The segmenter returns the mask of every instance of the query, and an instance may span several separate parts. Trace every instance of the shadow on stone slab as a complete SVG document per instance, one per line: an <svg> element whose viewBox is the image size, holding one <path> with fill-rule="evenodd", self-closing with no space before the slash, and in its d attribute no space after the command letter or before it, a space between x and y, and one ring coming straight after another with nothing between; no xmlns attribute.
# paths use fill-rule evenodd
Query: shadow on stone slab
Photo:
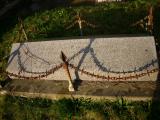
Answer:
<svg viewBox="0 0 160 120"><path fill-rule="evenodd" d="M139 82L119 82L119 84L116 83L118 82L110 82L102 81L104 82L96 81L88 81L76 80L74 83L75 88L76 92L73 94L76 96L91 96L91 98L95 96L104 97L104 98L107 97L111 96L115 98L120 97L118 96L130 97L134 98L135 97L151 97L152 99L156 87L156 83L154 82L141 81ZM45 94L51 94L53 97L55 94L59 94L59 95L63 94L67 96L68 94L69 96L68 85L68 81L61 81L43 80L12 80L12 81L6 84L3 89L9 92L15 93L18 92L30 94L34 93ZM159 96L160 98L160 94L155 94Z"/></svg>
<svg viewBox="0 0 160 120"><path fill-rule="evenodd" d="M78 91L79 86L82 84L82 80L78 79L75 79L73 83L73 84L75 91Z"/></svg>

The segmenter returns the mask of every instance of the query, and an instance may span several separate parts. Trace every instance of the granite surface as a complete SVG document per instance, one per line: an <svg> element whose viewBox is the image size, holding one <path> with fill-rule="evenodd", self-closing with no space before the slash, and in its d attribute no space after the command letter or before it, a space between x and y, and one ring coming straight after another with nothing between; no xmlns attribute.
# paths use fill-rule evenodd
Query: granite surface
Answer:
<svg viewBox="0 0 160 120"><path fill-rule="evenodd" d="M36 42L18 43L13 44L12 47L10 58L8 62L8 66L6 71L16 74L20 73L20 75L25 76L37 76L34 73L44 72L49 70L62 63L60 56L61 51L63 51L69 60L68 59L69 63L73 64L79 68L79 69L83 69L91 73L97 74L105 76L127 76L145 72L153 69L158 68L158 63L154 39L151 35L146 37L121 37L99 38L78 39L60 40L56 40ZM72 79L77 79L95 81L104 81L104 79L98 79L94 77L88 76L79 72L78 72L70 68L69 67ZM54 73L42 79L51 80L69 80L63 68L61 68ZM158 73L154 73L149 76L145 76L137 79L129 79L132 81L156 81ZM15 77L10 76L11 78L16 79Z"/></svg>

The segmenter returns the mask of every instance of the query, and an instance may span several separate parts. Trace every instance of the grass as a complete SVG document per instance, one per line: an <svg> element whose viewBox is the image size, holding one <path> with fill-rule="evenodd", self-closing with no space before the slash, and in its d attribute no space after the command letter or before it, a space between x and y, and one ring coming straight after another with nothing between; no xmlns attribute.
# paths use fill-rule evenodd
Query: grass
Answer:
<svg viewBox="0 0 160 120"><path fill-rule="evenodd" d="M140 27L132 27L131 25L137 21L145 17L148 13L147 14L148 5L143 2L138 3L132 2L128 2L126 3L116 3L104 4L100 4L93 6L89 5L66 8L65 7L55 8L51 10L45 10L23 15L22 14L20 9L16 11L18 12L13 12L14 15L12 15L5 19L1 22L0 37L0 68L4 71L6 67L7 57L9 55L12 43L19 42L23 42L24 40L23 35L20 39L19 29L20 25L18 22L18 16L21 15L23 20L24 26L29 39L29 41L36 41L54 38L80 36L79 28L77 24L67 31L66 29L69 25L73 23L76 12L79 11L81 15L82 19L86 20L88 22L97 26L96 28L92 28L88 26L83 26L83 32L84 36L104 35L123 34L150 34ZM159 12L156 16L155 28L158 29L154 33L156 38L159 39L159 33L158 35L159 29ZM5 75L0 75L0 79L3 80Z"/></svg>
<svg viewBox="0 0 160 120"><path fill-rule="evenodd" d="M104 119L113 120L143 120L152 119L156 120L160 119L159 114L158 115L160 108L160 102L156 102L156 109L152 107L152 103L151 101L141 102L130 102L120 98L113 102L112 100L112 102L108 100L94 101L90 99L86 99L82 98L78 99L63 99L56 101L51 100L47 99L35 98L28 98L9 96L0 96L0 119L9 120L106 120ZM151 110L153 111L154 109L154 114L152 114Z"/></svg>
<svg viewBox="0 0 160 120"><path fill-rule="evenodd" d="M11 47L12 43L19 42L23 42L24 38L19 39L19 25L17 17L21 14L24 23L25 29L30 41L36 41L49 39L54 38L68 37L79 36L80 34L77 24L72 28L68 30L64 29L74 21L73 15L74 16L76 15L76 11L80 11L83 19L97 26L95 29L85 26L83 30L84 36L100 35L123 34L150 34L143 29L139 27L131 27L131 24L141 19L147 15L147 5L144 1L146 0L138 0L133 2L121 3L101 4L94 6L87 5L85 6L79 6L67 8L57 8L50 10L40 11L33 13L22 15L21 10L13 11L12 15L3 20L0 24L1 27L0 32L0 72L5 70L8 57ZM0 119L5 120L55 120L66 120L70 119L87 120L102 120L106 119L115 120L137 120L137 119L141 120L152 119L156 120L160 119L159 112L160 114L160 102L149 101L143 102L130 102L123 99L118 99L113 102L106 100L98 101L94 101L90 99L63 99L56 101L48 100L48 99L15 97L13 96L0 96ZM154 32L153 34L156 39L156 42L159 43L160 37L160 16L159 7L155 6L154 21ZM4 80L7 76L4 74L0 74L0 80Z"/></svg>

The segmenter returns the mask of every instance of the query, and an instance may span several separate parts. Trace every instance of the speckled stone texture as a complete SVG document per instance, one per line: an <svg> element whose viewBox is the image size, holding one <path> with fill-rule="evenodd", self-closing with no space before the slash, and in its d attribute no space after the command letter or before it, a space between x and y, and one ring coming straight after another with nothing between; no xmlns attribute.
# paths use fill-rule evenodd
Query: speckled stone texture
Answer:
<svg viewBox="0 0 160 120"><path fill-rule="evenodd" d="M79 68L95 74L106 76L110 75L111 76L126 76L133 75L157 68L158 68L158 63L156 51L154 38L151 36L144 37L121 37L99 38L94 38L58 40L45 41L37 42L17 43L13 44L10 57L8 64L7 71L13 73L17 74L21 71L20 75L25 76L35 76L38 74L31 74L26 72L44 72L62 63L60 56L61 51L63 51L69 60L69 63L73 64ZM61 68L53 74L41 79L54 80L69 80L64 69ZM96 81L104 81L104 79L99 79L85 75L75 71L74 69L69 68L71 75L72 79L76 79ZM156 81L158 72L149 75L151 76L146 76L136 79L129 79L129 81ZM10 78L15 78L14 76Z"/></svg>

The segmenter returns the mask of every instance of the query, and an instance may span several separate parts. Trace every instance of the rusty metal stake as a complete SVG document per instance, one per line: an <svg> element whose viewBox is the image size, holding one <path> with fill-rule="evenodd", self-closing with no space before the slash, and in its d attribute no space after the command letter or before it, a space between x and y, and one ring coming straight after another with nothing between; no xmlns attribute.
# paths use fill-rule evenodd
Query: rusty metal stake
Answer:
<svg viewBox="0 0 160 120"><path fill-rule="evenodd" d="M26 32L24 28L24 25L22 20L19 16L18 19L19 23L20 21L20 29L24 35L26 41L28 41L28 38Z"/></svg>
<svg viewBox="0 0 160 120"><path fill-rule="evenodd" d="M75 91L73 85L70 73L68 67L68 63L66 59L67 59L67 58L63 52L61 50L61 58L63 62L64 62L63 67L67 73L67 74L69 78L69 82L68 80L69 84L69 91Z"/></svg>

